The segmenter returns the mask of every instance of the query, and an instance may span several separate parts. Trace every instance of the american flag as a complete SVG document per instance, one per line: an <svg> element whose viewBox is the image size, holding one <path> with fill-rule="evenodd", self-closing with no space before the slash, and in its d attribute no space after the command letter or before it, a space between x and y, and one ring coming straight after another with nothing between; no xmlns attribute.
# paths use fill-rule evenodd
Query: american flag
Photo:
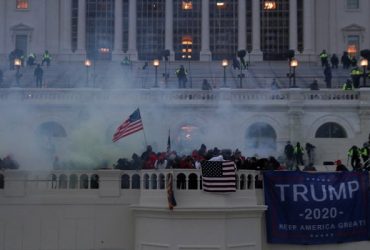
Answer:
<svg viewBox="0 0 370 250"><path fill-rule="evenodd" d="M139 109L137 109L131 114L127 120L126 120L117 128L115 133L114 133L112 141L115 142L124 137L134 133L138 131L143 130L143 126L141 118Z"/></svg>
<svg viewBox="0 0 370 250"><path fill-rule="evenodd" d="M203 190L209 192L236 192L236 174L235 169L236 169L234 161L206 161L202 163L202 178Z"/></svg>

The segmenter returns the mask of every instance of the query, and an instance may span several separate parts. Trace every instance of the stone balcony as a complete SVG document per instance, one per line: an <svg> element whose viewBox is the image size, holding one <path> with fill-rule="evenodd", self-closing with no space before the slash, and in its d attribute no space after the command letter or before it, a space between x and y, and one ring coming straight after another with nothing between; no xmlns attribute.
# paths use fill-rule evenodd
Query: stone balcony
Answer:
<svg viewBox="0 0 370 250"><path fill-rule="evenodd" d="M153 103L165 105L217 105L221 103L226 103L236 105L247 105L256 104L264 106L290 106L296 104L300 106L310 106L331 105L335 103L339 105L354 106L359 106L363 107L370 106L370 88L361 88L357 90L349 91L345 91L338 89L328 89L316 91L311 91L307 89L293 88L274 91L263 89L230 89L226 88L209 91L205 91L190 89L180 90L151 88L153 89L132 89L128 90L118 89L111 90L93 89L88 88L84 89L30 89L10 88L10 89L0 89L0 102L20 102L30 104L63 104L65 105L84 102L103 104L118 104L126 103L153 104Z"/></svg>
<svg viewBox="0 0 370 250"><path fill-rule="evenodd" d="M240 206L255 206L261 203L261 199L257 194L259 185L255 183L259 181L259 172L255 171L241 170L237 171L237 192L225 195L216 195L202 191L201 176L201 171L196 169L169 169L167 170L143 170L139 171L123 170L71 171L38 171L6 170L0 172L0 201L6 199L8 202L20 200L39 201L39 199L46 199L51 203L69 200L74 202L77 200L82 201L112 199L120 200L125 199L134 205L157 207L167 207L167 194L166 187L168 174L173 174L174 177L173 186L174 193L179 207L183 208L190 207L206 207L211 204L216 207Z"/></svg>

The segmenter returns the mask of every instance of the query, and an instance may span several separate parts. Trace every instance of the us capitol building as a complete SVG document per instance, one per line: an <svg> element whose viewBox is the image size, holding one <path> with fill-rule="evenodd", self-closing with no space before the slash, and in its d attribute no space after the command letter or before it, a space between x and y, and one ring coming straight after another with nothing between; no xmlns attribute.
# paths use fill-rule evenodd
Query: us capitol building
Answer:
<svg viewBox="0 0 370 250"><path fill-rule="evenodd" d="M370 0L283 0L271 1L249 0L218 1L214 0L0 0L0 68L4 73L4 88L0 88L0 158L11 153L20 164L20 170L0 170L0 250L88 250L93 249L116 250L193 250L368 249L369 241L315 246L276 245L266 243L263 189L256 188L255 182L261 179L258 171L241 170L237 172L237 192L230 194L210 194L201 190L201 173L198 169L152 170L95 170L97 163L111 166L120 158L144 151L146 144L151 144L155 151L165 151L169 129L173 148L182 153L189 153L204 143L210 147L240 149L245 156L281 157L286 141L308 143L316 146L315 166L324 171L333 171L335 166L323 164L339 159L346 164L348 149L353 145L361 146L367 141L370 130L370 92L363 78L359 89L345 91L339 88L350 72L342 69L333 70L333 89L325 88L318 56L323 49L340 57L345 50L360 60L360 50L370 49L369 16ZM25 56L35 52L38 64L45 49L52 55L51 67L44 66L44 88L35 88L32 67L21 67L10 71L8 56L14 48L23 51ZM115 128L139 106L146 135L136 133L113 144L111 140ZM171 173L174 177L174 193L178 204L172 211L167 208L166 176ZM52 162L56 155L64 161L79 162L88 167L53 171ZM177 79L173 72L183 64L190 74L187 89L177 89ZM288 50L293 50L300 65L297 69L297 79L285 76L291 68L287 64ZM238 51L244 51L249 68L240 71L231 67L232 58L238 55ZM211 82L214 90L201 90L200 85L204 77ZM320 90L312 91L307 87L314 78L319 80ZM269 83L276 78L282 89L272 91ZM18 86L13 79L17 69L23 75ZM119 65L126 56L130 62L130 67ZM160 67L151 64L154 59L160 59ZM229 65L221 66L220 61L228 59ZM185 180L185 185L177 185L178 179ZM83 63L91 59L92 66ZM288 81L294 81L295 89Z"/></svg>

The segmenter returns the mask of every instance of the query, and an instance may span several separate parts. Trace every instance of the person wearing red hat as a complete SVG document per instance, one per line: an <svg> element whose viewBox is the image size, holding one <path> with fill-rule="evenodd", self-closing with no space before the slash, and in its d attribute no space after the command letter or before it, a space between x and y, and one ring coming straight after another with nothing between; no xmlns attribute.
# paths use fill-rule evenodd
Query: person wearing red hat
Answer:
<svg viewBox="0 0 370 250"><path fill-rule="evenodd" d="M342 164L341 160L337 160L335 161L336 167L336 171L348 171L347 167L343 164Z"/></svg>

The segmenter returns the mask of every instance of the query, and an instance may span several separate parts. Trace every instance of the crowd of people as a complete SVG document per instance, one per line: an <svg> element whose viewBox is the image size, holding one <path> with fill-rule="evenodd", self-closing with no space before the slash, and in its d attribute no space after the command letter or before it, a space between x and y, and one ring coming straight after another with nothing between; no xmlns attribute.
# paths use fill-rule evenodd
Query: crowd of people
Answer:
<svg viewBox="0 0 370 250"><path fill-rule="evenodd" d="M366 70L362 70L358 65L358 60L357 62L356 56L350 54L346 51L344 51L340 61L342 65L343 69L350 69L350 76L343 85L342 88L344 90L351 90L356 89L360 87L360 82L361 78L370 78L370 72L366 72ZM319 55L322 67L324 68L323 75L324 73L324 79L327 88L332 88L332 69L338 69L339 61L338 57L334 52L329 58L329 54L324 49ZM328 61L330 57L330 62Z"/></svg>
<svg viewBox="0 0 370 250"><path fill-rule="evenodd" d="M0 157L0 170L11 169L19 169L19 165L18 163L11 154L10 154L1 159Z"/></svg>

